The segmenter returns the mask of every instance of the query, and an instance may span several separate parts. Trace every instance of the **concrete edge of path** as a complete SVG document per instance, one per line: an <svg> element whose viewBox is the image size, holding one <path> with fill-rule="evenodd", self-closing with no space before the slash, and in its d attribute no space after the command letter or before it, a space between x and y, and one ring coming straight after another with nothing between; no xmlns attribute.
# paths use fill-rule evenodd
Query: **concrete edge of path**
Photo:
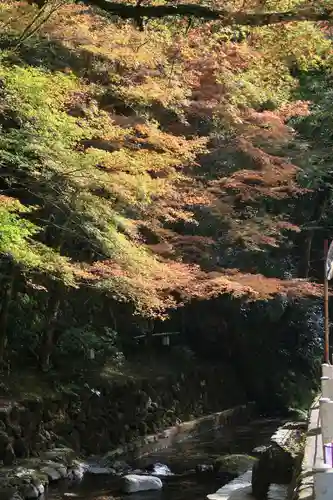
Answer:
<svg viewBox="0 0 333 500"><path fill-rule="evenodd" d="M248 403L240 405L189 421L182 422L174 426L168 428L156 434L145 436L127 445L122 446L105 454L108 459L114 459L125 458L130 454L137 458L160 450L168 447L176 442L180 442L191 436L199 435L216 428L226 425L245 422L255 413L255 403L249 401Z"/></svg>
<svg viewBox="0 0 333 500"><path fill-rule="evenodd" d="M207 495L207 500L238 500L253 499L251 482L252 478L252 468L242 475L233 480L212 494Z"/></svg>
<svg viewBox="0 0 333 500"><path fill-rule="evenodd" d="M314 500L314 485L313 468L320 466L324 463L323 454L323 447L319 414L319 403L320 395L314 401L309 410L308 431L307 431L305 448L301 471L299 479L299 485L297 489L296 498L298 500Z"/></svg>

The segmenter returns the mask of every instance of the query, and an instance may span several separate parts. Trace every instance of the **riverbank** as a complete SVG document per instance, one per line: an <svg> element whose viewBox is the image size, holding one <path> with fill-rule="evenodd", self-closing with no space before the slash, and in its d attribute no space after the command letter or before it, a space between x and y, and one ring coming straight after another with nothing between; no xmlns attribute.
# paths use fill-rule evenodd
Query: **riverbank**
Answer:
<svg viewBox="0 0 333 500"><path fill-rule="evenodd" d="M109 371L92 372L87 370L77 373L51 373L47 374L18 372L7 377L3 374L0 386L0 420L1 424L0 447L0 459L8 466L16 459L28 458L52 446L68 446L83 455L102 454L119 447L123 447L148 435L153 435L182 421L190 421L199 417L247 403L246 397L231 369L225 366L193 366L188 364L180 368L174 367L173 371L169 370L147 372Z"/></svg>
<svg viewBox="0 0 333 500"><path fill-rule="evenodd" d="M142 439L141 448L139 442L133 442L126 446L112 450L103 457L98 457L85 463L72 449L60 447L40 452L37 457L18 460L10 468L9 466L0 468L0 499L6 498L11 499L16 492L20 499L27 500L31 498L37 498L44 493L49 484L62 480L78 481L82 479L85 473L96 475L107 475L111 477L119 477L127 472L127 462L146 454L169 448L184 441L231 425L244 424L253 416L254 404L244 405L172 427L154 436L148 436Z"/></svg>
<svg viewBox="0 0 333 500"><path fill-rule="evenodd" d="M83 370L74 374L69 371L56 374L50 373L46 374L20 371L14 374L2 375L0 386L0 459L4 466L0 471L5 487L16 485L18 476L29 484L32 478L39 478L32 484L39 490L53 477L59 476L64 477L70 472L72 464L75 470L79 467L76 457L110 454L110 459L126 455L134 458L138 449L143 453L151 452L160 447L169 446L182 435L186 435L231 422L235 416L235 412L223 411L246 403L245 395L236 383L232 371L225 367L203 366L188 366L181 369L148 372L108 371L103 366L103 371ZM63 461L61 449L74 450ZM211 414L222 409L210 419L200 417ZM48 455L56 450L56 458ZM68 457L75 458L76 462L68 461ZM50 459L60 465L49 464Z"/></svg>
<svg viewBox="0 0 333 500"><path fill-rule="evenodd" d="M36 496L51 480L82 475L84 460L90 456L107 457L106 463L97 462L99 467L114 469L114 462L121 460L135 461L140 455L153 454L209 430L246 424L256 416L255 404L249 404L239 381L229 366L223 365L216 366L190 363L156 367L156 361L153 369L147 363L142 370L134 370L134 364L129 368L123 365L122 370L104 366L98 370L87 369L74 372L70 370L54 373L26 372L18 371L14 374L2 375L0 386L0 458L5 466L0 469L0 476L5 489L14 489L23 483L30 486Z"/></svg>
<svg viewBox="0 0 333 500"><path fill-rule="evenodd" d="M162 477L163 489L156 492L152 491L144 495L151 500L202 500L210 493L228 482L236 475L236 471L229 472L225 469L217 474L210 472L208 466L213 463L221 456L248 456L256 445L266 445L279 423L278 419L259 419L240 425L230 424L214 430L203 433L197 436L190 436L186 439L176 442L171 446L154 452L135 461L131 466L144 470L153 464L159 463L166 464L175 475ZM80 485L73 488L64 487L56 490L50 489L48 500L57 500L62 499L64 494L75 494L81 500L111 499L124 500L129 497L121 493L120 482L115 477L86 474ZM199 464L207 467L202 467L196 468Z"/></svg>

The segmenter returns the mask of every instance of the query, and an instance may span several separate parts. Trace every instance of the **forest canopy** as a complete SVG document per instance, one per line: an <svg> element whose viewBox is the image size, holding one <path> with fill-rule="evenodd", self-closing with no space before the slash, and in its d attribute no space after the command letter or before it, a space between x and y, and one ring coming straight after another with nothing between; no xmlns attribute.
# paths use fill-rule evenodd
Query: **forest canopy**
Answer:
<svg viewBox="0 0 333 500"><path fill-rule="evenodd" d="M48 313L33 320L36 332L47 330L44 347L48 351L59 318L73 309L77 294L88 293L93 303L124 303L140 317L163 318L189 301L207 300L226 295L247 300L267 300L278 295L294 297L320 296L322 241L330 232L332 117L329 102L333 58L330 22L333 15L332 1L306 3L294 0L195 3L86 1L82 3L59 0L4 1L0 4L1 51L0 68L0 231L0 245L3 286L2 331L4 351L8 328L18 329L14 302L23 310L42 300ZM76 317L75 324L88 320Z"/></svg>

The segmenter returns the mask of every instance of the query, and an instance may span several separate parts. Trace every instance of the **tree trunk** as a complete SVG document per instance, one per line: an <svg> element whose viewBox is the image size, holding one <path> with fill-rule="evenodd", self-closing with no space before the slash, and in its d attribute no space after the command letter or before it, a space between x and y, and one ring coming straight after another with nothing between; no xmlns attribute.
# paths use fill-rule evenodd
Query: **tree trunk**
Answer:
<svg viewBox="0 0 333 500"><path fill-rule="evenodd" d="M62 284L58 282L52 282L50 288L50 293L48 302L46 319L44 329L40 354L40 363L42 371L48 371L51 363L51 357L54 347L58 341L59 335L56 335L56 329L57 321L60 309L62 295L64 292L64 288ZM59 236L58 249L60 255L64 241L65 231L70 221L70 218L68 218L63 225L63 230Z"/></svg>
<svg viewBox="0 0 333 500"><path fill-rule="evenodd" d="M315 233L315 229L310 229L305 231L301 236L303 240L301 244L302 251L299 266L298 272L298 276L302 278L308 278L309 276L311 265L311 257L312 245ZM314 209L312 217L312 225L317 226L320 222L325 212L331 194L329 188L323 187L317 194L314 203Z"/></svg>
<svg viewBox="0 0 333 500"><path fill-rule="evenodd" d="M57 286L54 286L49 298L48 302L47 315L43 335L42 342L40 359L41 369L44 371L48 371L50 367L51 356L52 354L55 342L55 332L57 320L59 314L60 306L60 294Z"/></svg>
<svg viewBox="0 0 333 500"><path fill-rule="evenodd" d="M0 365L3 365L5 359L5 353L7 342L7 333L8 317L10 305L12 300L14 287L15 277L15 267L13 263L10 264L9 276L6 284L4 290L4 295L2 301L0 315Z"/></svg>
<svg viewBox="0 0 333 500"><path fill-rule="evenodd" d="M228 26L241 25L257 27L288 22L307 21L317 22L324 21L330 21L332 16L332 7L324 8L324 6L320 9L310 5L296 9L273 12L247 12L242 9L234 12L227 10L222 10L216 9L212 6L208 6L190 3L179 3L175 5L172 3L165 5L142 5L140 1L135 4L120 2L112 2L109 0L83 0L85 4L91 5L92 4L104 10L113 15L116 15L124 19L128 19L149 18L148 19L180 16L196 18L208 20L219 20L222 26Z"/></svg>
<svg viewBox="0 0 333 500"><path fill-rule="evenodd" d="M310 269L312 244L314 236L314 230L308 230L303 237L302 250L301 259L299 265L298 276L302 278L309 278Z"/></svg>

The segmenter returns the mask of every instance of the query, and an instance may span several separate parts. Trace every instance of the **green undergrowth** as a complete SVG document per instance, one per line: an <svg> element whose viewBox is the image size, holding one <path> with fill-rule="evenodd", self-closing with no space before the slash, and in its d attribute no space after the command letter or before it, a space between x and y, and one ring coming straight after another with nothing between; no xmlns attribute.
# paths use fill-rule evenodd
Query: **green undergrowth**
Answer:
<svg viewBox="0 0 333 500"><path fill-rule="evenodd" d="M155 354L154 358L147 362L147 356L126 361L119 367L111 361L106 363L101 369L92 363L89 367L89 360L82 365L80 370L77 366L74 371L71 367L66 368L62 367L61 371L54 369L45 374L31 368L14 368L10 371L0 373L0 395L6 399L26 399L43 398L47 399L58 398L63 394L67 394L85 391L87 388L97 389L118 384L122 385L128 383L140 386L143 381L154 383L159 379L166 379L175 380L184 376L189 373L209 372L214 368L211 364L199 363L181 363L176 361L172 362L164 357L160 357ZM237 384L233 371L230 367L226 366L219 370L225 374L224 381L230 383Z"/></svg>

